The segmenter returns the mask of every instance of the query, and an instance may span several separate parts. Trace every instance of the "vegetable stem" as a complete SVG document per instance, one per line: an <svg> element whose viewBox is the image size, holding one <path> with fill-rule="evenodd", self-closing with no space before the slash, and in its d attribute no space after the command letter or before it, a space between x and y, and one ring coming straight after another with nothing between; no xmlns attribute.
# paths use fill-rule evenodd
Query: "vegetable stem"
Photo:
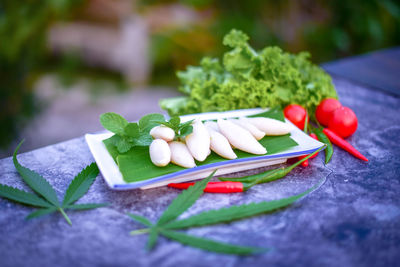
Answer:
<svg viewBox="0 0 400 267"><path fill-rule="evenodd" d="M59 210L64 217L68 224L71 225L72 225L72 223L68 216L65 212L63 208L60 207Z"/></svg>
<svg viewBox="0 0 400 267"><path fill-rule="evenodd" d="M130 235L138 235L142 234L149 233L151 229L149 228L144 228L142 229L134 230L130 232Z"/></svg>
<svg viewBox="0 0 400 267"><path fill-rule="evenodd" d="M258 178L251 182L242 186L244 186L243 190L246 191L252 187L253 186L257 184L265 183L280 179L284 177L291 171L296 167L301 164L305 161L309 159L311 157L327 147L328 146L324 145L312 153L288 167L278 169L278 171L274 172L270 175Z"/></svg>

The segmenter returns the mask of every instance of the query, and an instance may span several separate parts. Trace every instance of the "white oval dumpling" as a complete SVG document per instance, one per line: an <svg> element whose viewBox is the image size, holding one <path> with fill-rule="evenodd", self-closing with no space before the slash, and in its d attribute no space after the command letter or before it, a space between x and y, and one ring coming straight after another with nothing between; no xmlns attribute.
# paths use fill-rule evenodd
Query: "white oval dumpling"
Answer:
<svg viewBox="0 0 400 267"><path fill-rule="evenodd" d="M179 166L186 168L192 168L196 166L194 159L191 154L187 147L184 143L178 141L174 141L169 143L169 147L171 152L171 162Z"/></svg>
<svg viewBox="0 0 400 267"><path fill-rule="evenodd" d="M237 158L237 156L234 152L228 140L219 132L215 131L211 128L207 128L209 132L210 136L210 147L212 151L224 158L229 159L233 159Z"/></svg>
<svg viewBox="0 0 400 267"><path fill-rule="evenodd" d="M261 140L265 135L265 133L252 124L247 118L243 117L242 117L238 119L231 119L231 121L237 124L243 128L249 131L257 140Z"/></svg>
<svg viewBox="0 0 400 267"><path fill-rule="evenodd" d="M219 132L219 128L216 122L214 121L208 121L204 122L205 127L209 129L213 130L217 132Z"/></svg>
<svg viewBox="0 0 400 267"><path fill-rule="evenodd" d="M209 133L207 129L202 122L202 121L197 119L192 125L193 129L192 133L186 136L185 141L188 148L191 154L196 160L200 161L204 161L210 153L210 137Z"/></svg>
<svg viewBox="0 0 400 267"><path fill-rule="evenodd" d="M269 118L261 117L255 117L253 118L248 118L249 121L260 130L264 132L267 135L284 135L289 133L293 128L290 124L277 120Z"/></svg>
<svg viewBox="0 0 400 267"><path fill-rule="evenodd" d="M266 154L267 152L266 148L261 145L254 137L250 132L238 125L230 121L225 120L221 119L218 119L217 123L219 127L220 131L228 140L230 144L236 148L249 153L259 155Z"/></svg>
<svg viewBox="0 0 400 267"><path fill-rule="evenodd" d="M157 139L153 140L149 147L149 150L150 158L153 164L160 167L164 167L164 166L168 165L171 160L171 153L170 148L168 144L165 140L161 139Z"/></svg>
<svg viewBox="0 0 400 267"><path fill-rule="evenodd" d="M153 127L150 131L150 135L155 139L162 139L168 142L173 140L175 138L175 134L174 130L168 127L163 125Z"/></svg>

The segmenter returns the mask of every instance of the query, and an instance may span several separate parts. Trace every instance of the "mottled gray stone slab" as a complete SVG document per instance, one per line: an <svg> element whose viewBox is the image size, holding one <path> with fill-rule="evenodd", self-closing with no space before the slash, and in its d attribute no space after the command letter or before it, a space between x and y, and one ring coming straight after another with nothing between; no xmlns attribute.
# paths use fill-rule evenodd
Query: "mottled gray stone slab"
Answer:
<svg viewBox="0 0 400 267"><path fill-rule="evenodd" d="M400 99L383 93L356 86L344 80L335 79L335 84L343 103L353 108L359 119L359 130L348 140L371 160L367 164L336 148L332 162L325 167L320 156L313 160L308 168L299 167L285 179L268 184L260 185L243 194L205 194L183 217L213 208L258 201L274 199L298 193L315 184L323 178L324 183L315 191L293 205L281 211L244 220L227 225L219 225L187 230L192 234L237 244L268 247L273 248L269 253L246 257L221 255L183 246L178 243L161 238L153 252L144 251L147 235L130 237L129 231L143 227L127 218L126 213L131 212L143 215L155 221L179 191L165 187L143 191L116 192L109 190L100 175L89 191L79 202L111 202L112 206L84 212L69 212L73 227L68 226L62 216L55 214L29 221L23 218L33 210L0 198L0 266L229 266L265 266L269 265L290 266L394 266L400 261L400 181L399 177L400 167L400 118L399 113ZM60 198L72 178L93 159L83 138L79 138L19 155L20 162L43 175L57 190ZM0 160L0 182L6 184L26 189L13 166L11 158Z"/></svg>

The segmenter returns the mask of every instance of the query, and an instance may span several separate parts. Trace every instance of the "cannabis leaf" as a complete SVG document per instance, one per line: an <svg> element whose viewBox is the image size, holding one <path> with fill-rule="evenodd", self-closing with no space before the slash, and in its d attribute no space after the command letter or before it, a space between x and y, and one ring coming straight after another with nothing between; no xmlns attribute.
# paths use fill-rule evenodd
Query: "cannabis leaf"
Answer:
<svg viewBox="0 0 400 267"><path fill-rule="evenodd" d="M117 149L120 153L124 153L128 151L135 146L146 146L151 145L152 139L149 133L151 129L159 124L158 121L165 121L163 114L150 114L146 115L140 119L138 123L130 123L124 118L121 115L111 112L100 115L100 122L104 128L116 134L109 139L112 143Z"/></svg>
<svg viewBox="0 0 400 267"><path fill-rule="evenodd" d="M233 245L202 238L189 235L180 232L168 230L162 230L161 233L168 238L172 239L181 243L187 245L219 253L245 255L264 252L268 249L263 248L253 247L249 247Z"/></svg>
<svg viewBox="0 0 400 267"><path fill-rule="evenodd" d="M190 246L219 253L245 255L264 252L268 249L263 248L238 246L189 235L175 230L180 229L230 222L261 214L267 213L287 206L309 193L319 186L321 182L302 193L290 197L277 200L233 206L214 210L206 211L182 220L176 220L180 215L193 205L202 194L205 187L215 172L213 172L209 177L201 181L190 187L175 198L171 204L160 217L157 223L154 224L144 217L136 214L127 214L130 218L148 227L146 228L132 231L130 235L135 235L149 233L149 237L147 247L149 249L153 248L160 234L168 238Z"/></svg>
<svg viewBox="0 0 400 267"><path fill-rule="evenodd" d="M35 193L30 193L8 186L0 184L0 197L1 197L27 205L40 208L33 212L26 217L26 219L30 219L42 216L54 212L59 211L70 225L72 224L69 218L65 212L66 209L79 210L92 209L107 206L109 203L81 204L73 204L78 200L87 192L99 173L98 166L94 163L90 164L75 177L70 184L66 192L62 203L59 202L55 191L51 185L41 176L35 172L21 165L18 161L16 155L23 142L22 140L15 150L13 156L13 162L15 167L23 180ZM114 129L117 129L116 124L110 124Z"/></svg>
<svg viewBox="0 0 400 267"><path fill-rule="evenodd" d="M203 194L203 191L211 178L215 173L217 171L213 171L209 176L196 184L196 186L192 186L190 187L175 198L168 208L164 212L157 223L157 225L162 225L167 223L175 219L194 204L199 197ZM198 189L201 188L201 190Z"/></svg>
<svg viewBox="0 0 400 267"><path fill-rule="evenodd" d="M306 191L300 194L286 198L264 202L246 204L228 207L215 210L206 211L188 218L171 222L165 225L164 227L170 229L181 229L191 227L196 227L200 226L216 224L221 223L225 223L253 216L264 213L270 212L287 206L304 196L315 189L314 186Z"/></svg>
<svg viewBox="0 0 400 267"><path fill-rule="evenodd" d="M175 134L175 137L179 139L179 138L183 138L193 132L193 126L190 124L192 124L194 120L186 121L188 122L182 123L180 121L180 117L178 116L174 116L168 121L158 121L159 124L162 124L174 130Z"/></svg>

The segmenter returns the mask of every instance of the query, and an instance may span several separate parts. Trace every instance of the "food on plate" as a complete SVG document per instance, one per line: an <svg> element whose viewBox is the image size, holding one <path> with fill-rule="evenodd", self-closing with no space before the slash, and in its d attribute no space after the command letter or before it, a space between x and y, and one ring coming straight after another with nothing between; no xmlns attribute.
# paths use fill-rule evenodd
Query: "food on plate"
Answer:
<svg viewBox="0 0 400 267"><path fill-rule="evenodd" d="M237 124L250 132L257 140L261 140L265 135L266 134L262 131L261 131L255 126L246 118L244 117L240 117L242 118L235 119L231 119L231 121Z"/></svg>
<svg viewBox="0 0 400 267"><path fill-rule="evenodd" d="M227 138L218 131L216 131L211 127L207 127L207 123L206 126L210 136L210 147L212 151L224 158L229 159L233 159L237 158L237 156L234 152Z"/></svg>
<svg viewBox="0 0 400 267"><path fill-rule="evenodd" d="M209 129L211 129L217 132L219 132L219 128L216 122L214 121L207 121L203 124Z"/></svg>
<svg viewBox="0 0 400 267"><path fill-rule="evenodd" d="M221 115L209 116L194 116L194 118L211 119L208 121L202 121L210 137L210 144L208 150L210 153L205 161L201 162L194 159L185 142L186 137L192 133L196 121L192 120L188 117L171 117L167 120L162 114L148 114L143 117L137 122L129 122L119 115L112 113L107 113L101 116L103 125L106 129L111 130L114 134L103 140L103 144L114 161L118 168L125 182L129 183L142 181L179 172L184 168L192 168L198 166L202 168L211 168L210 164L218 166L223 166L227 164L232 164L228 160L240 159L241 160L248 158L251 160L255 159L258 154L254 155L236 149L220 131L218 124L216 123L217 119ZM267 149L269 154L280 153L299 144L289 135L266 137L258 141L245 129L231 122L235 126L246 132L258 146L262 146L262 152L265 153ZM175 134L174 140L168 142L164 140L162 151L162 156L153 154L153 149L157 151L156 143L163 142L161 138L155 138L150 135L150 132L154 127L162 125L172 129ZM249 116L252 117L262 117L273 118L281 121L285 120L281 109L271 109ZM165 142L167 143L171 154L171 162L165 166L160 166L165 164L168 159L165 147ZM235 111L226 114L228 118L238 117L230 114L252 114L247 111L240 112ZM153 141L156 139L161 139L158 141Z"/></svg>
<svg viewBox="0 0 400 267"><path fill-rule="evenodd" d="M156 126L150 130L150 135L155 139L162 139L168 142L174 140L175 136L175 134L174 130L166 126L162 125L157 125L159 126Z"/></svg>
<svg viewBox="0 0 400 267"><path fill-rule="evenodd" d="M169 164L171 160L171 152L170 148L168 144L165 140L161 139L156 139L154 140L153 140L149 147L149 150L150 158L153 164L160 167L163 167Z"/></svg>
<svg viewBox="0 0 400 267"><path fill-rule="evenodd" d="M218 119L217 123L221 133L228 139L229 143L233 145L236 148L243 151L253 154L259 155L266 154L267 152L266 148L261 145L254 137L250 132L238 125L228 120Z"/></svg>
<svg viewBox="0 0 400 267"><path fill-rule="evenodd" d="M265 134L270 136L277 135L284 135L289 133L293 128L291 125L274 119L262 117L252 117L254 118L249 118L249 121L260 130L264 132Z"/></svg>
<svg viewBox="0 0 400 267"><path fill-rule="evenodd" d="M171 125L178 129L181 121L177 119L170 120L173 122L159 122L164 124L151 128L150 134L155 140L150 144L149 151L151 160L155 165L160 167L165 166L170 162L186 168L196 167L195 160L202 162L211 154L211 150L220 156L227 159L234 159L238 157L232 149L235 148L256 155L262 155L267 153L266 148L258 142L266 135L283 135L288 133L293 127L283 122L272 119L260 117L252 118L241 117L233 119L218 119L218 121L207 121L203 123L200 119L193 120L185 123L185 127L191 127L191 132L182 139L179 132L175 134L173 130L165 125Z"/></svg>
<svg viewBox="0 0 400 267"><path fill-rule="evenodd" d="M192 125L193 127L193 132L186 136L185 141L188 148L191 154L196 160L200 161L204 161L210 153L210 137L209 133L207 129L204 125L201 120L197 119Z"/></svg>
<svg viewBox="0 0 400 267"><path fill-rule="evenodd" d="M194 159L191 154L189 150L185 144L179 141L173 141L169 143L169 147L171 152L171 162L179 166L186 168L192 168L196 166Z"/></svg>

